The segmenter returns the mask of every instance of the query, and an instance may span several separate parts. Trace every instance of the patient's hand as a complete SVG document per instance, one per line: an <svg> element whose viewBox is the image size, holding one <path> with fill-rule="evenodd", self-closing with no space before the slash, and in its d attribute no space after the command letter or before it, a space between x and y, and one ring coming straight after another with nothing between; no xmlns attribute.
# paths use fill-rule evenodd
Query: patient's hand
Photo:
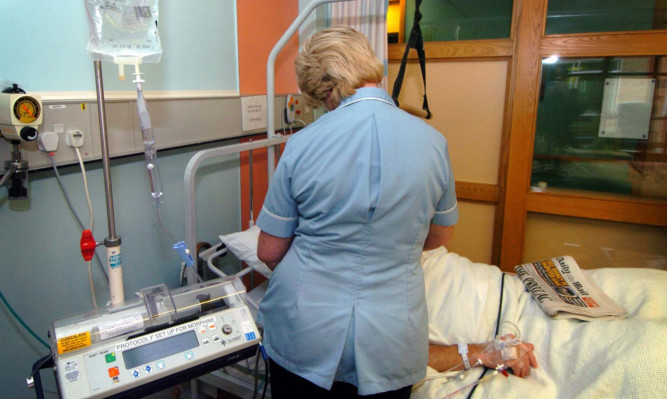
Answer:
<svg viewBox="0 0 667 399"><path fill-rule="evenodd" d="M529 375L531 367L535 368L538 366L536 358L533 352L534 348L534 344L521 342L517 347L518 356L516 359L505 361L505 365L513 371L514 375L523 378Z"/></svg>
<svg viewBox="0 0 667 399"><path fill-rule="evenodd" d="M485 344L468 344L469 352L468 356L471 366L479 366L483 365L493 369L500 365L510 368L516 376L523 378L529 375L531 367L537 367L537 361L533 352L534 348L533 344L519 341L514 345L511 346L510 354L513 359L508 359L507 352L504 361L502 352L494 348L494 345L490 345L493 341ZM444 372L454 370L463 370L463 365L456 345L447 346L431 344L429 346L429 354L428 365L439 372Z"/></svg>
<svg viewBox="0 0 667 399"><path fill-rule="evenodd" d="M484 366L491 368L495 368L500 365L504 365L507 368L512 369L514 375L523 378L530 374L531 367L535 368L538 366L536 358L534 354L534 344L519 341L514 345L512 345L509 349L505 351L505 357L500 350L494 349L492 345L487 344L486 348L478 354L478 358ZM507 355L508 351L511 355L509 359Z"/></svg>

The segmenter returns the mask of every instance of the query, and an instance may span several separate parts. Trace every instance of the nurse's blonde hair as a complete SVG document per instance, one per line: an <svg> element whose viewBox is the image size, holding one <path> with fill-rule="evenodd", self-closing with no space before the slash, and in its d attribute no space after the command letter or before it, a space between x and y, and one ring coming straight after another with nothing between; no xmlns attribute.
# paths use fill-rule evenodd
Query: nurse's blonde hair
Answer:
<svg viewBox="0 0 667 399"><path fill-rule="evenodd" d="M384 65L377 58L366 37L361 33L351 28L339 27L320 31L311 36L305 43L301 52L295 60L298 87L306 98L307 105L316 108L324 105L330 109L334 109L340 104L341 100L355 93L357 89L368 83L381 83L384 73Z"/></svg>

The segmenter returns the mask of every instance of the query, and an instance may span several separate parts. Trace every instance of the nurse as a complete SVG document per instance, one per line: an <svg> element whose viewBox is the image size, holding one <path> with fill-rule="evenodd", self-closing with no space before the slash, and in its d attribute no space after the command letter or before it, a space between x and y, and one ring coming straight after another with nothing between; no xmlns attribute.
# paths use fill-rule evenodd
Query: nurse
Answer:
<svg viewBox="0 0 667 399"><path fill-rule="evenodd" d="M409 398L412 385L424 377L428 358L428 321L420 257L424 249L432 249L447 243L458 218L454 181L445 137L428 124L396 107L387 92L379 87L385 71L364 35L350 28L335 28L317 32L305 44L295 63L298 85L311 107L324 106L329 112L291 138L277 167L257 223L260 229L258 257L274 270L266 294L261 303L258 320L265 328L264 343L269 356L272 396L276 398L310 397L315 398Z"/></svg>

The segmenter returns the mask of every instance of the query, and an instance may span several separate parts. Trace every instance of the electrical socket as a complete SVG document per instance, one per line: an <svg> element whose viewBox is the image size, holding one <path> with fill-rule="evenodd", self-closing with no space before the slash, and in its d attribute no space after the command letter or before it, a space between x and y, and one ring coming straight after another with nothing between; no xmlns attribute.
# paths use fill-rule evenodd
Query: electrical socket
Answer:
<svg viewBox="0 0 667 399"><path fill-rule="evenodd" d="M71 147L75 147L79 148L83 146L84 144L84 135L82 131L80 130L69 130L67 133L66 140L66 144Z"/></svg>

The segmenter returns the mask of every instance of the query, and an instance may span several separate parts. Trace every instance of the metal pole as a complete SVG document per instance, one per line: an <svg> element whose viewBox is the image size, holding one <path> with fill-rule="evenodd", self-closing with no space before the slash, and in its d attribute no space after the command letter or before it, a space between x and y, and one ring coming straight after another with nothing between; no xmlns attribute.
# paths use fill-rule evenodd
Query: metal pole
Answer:
<svg viewBox="0 0 667 399"><path fill-rule="evenodd" d="M297 17L279 40L270 53L267 64L267 139L271 139L276 137L274 125L274 121L275 117L274 113L275 81L275 61L279 53L293 35L317 6L323 4L335 2L349 1L351 0L314 0L306 6L306 7ZM275 147L270 147L267 154L268 160L268 178L270 184L275 170Z"/></svg>
<svg viewBox="0 0 667 399"><path fill-rule="evenodd" d="M108 142L106 116L105 107L103 81L101 62L99 59L94 61L96 84L98 112L102 152L102 158L107 210L107 216L109 240L116 240L115 219L113 201L112 186L110 172L110 159L108 149Z"/></svg>
<svg viewBox="0 0 667 399"><path fill-rule="evenodd" d="M124 303L124 291L122 273L121 251L120 247L121 241L120 237L116 236L112 188L110 172L110 158L108 148L108 141L106 119L103 82L102 69L100 60L95 60L94 64L96 83L97 100L103 164L103 174L104 178L107 210L107 219L109 236L103 241L106 248L111 303L112 307Z"/></svg>
<svg viewBox="0 0 667 399"><path fill-rule="evenodd" d="M249 227L252 227L254 224L254 210L253 203L254 195L253 172L253 154L252 149L248 151L249 156L248 160L249 160L249 203L250 207L249 208L250 212L249 221Z"/></svg>

